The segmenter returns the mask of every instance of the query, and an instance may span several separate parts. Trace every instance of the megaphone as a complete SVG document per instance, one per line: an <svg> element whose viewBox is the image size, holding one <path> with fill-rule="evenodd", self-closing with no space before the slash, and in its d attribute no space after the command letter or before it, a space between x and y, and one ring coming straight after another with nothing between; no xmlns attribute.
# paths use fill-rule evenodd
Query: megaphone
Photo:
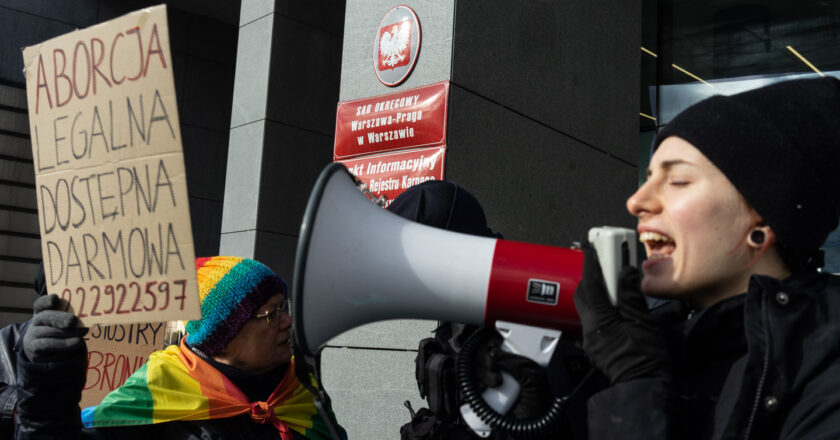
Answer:
<svg viewBox="0 0 840 440"><path fill-rule="evenodd" d="M560 330L567 335L580 335L580 325L572 297L582 274L583 255L580 249L557 247L461 234L416 223L382 209L371 201L360 191L354 178L342 164L334 163L323 170L312 192L303 218L297 251L292 293L293 305L293 333L297 358L305 360L319 376L319 352L330 338L363 324L392 319L423 319L460 322L491 327L498 320ZM589 237L599 254L604 271L616 273L629 256L635 262L635 244L628 234L635 235L633 231L617 228L601 228ZM619 248L625 252L602 252L600 248ZM609 280L616 276L606 276L608 287L615 291ZM604 259L607 254L625 256Z"/></svg>
<svg viewBox="0 0 840 440"><path fill-rule="evenodd" d="M296 373L302 384L316 394L316 404L321 408L330 400L320 383L320 351L331 338L363 324L392 319L423 319L458 322L490 327L503 322L507 347L546 366L560 333L574 337L580 335L580 324L573 300L573 294L582 276L583 254L580 249L549 246L462 234L416 223L382 209L361 192L357 181L341 163L326 166L316 183L304 214L298 243L292 292L293 314L293 348L296 359ZM629 229L602 227L590 230L588 238L598 253L609 292L614 303L618 273L625 264L635 264L635 232ZM485 425L475 417L469 418L461 407L465 420L481 436L489 435ZM508 391L500 391L494 409L506 411L511 403ZM546 349L545 339L553 340L550 349ZM531 329L546 330L535 334Z"/></svg>

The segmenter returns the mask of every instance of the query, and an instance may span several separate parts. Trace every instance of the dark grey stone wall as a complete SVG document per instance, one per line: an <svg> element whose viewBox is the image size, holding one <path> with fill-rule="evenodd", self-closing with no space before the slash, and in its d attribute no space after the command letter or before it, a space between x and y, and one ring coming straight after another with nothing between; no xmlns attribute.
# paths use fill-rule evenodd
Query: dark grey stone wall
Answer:
<svg viewBox="0 0 840 440"><path fill-rule="evenodd" d="M613 1L604 2L574 2L532 1L513 4L504 1L456 2L447 152L445 177L469 188L484 205L489 223L509 239L557 245L583 240L589 227L600 225L630 226L635 223L624 207L624 200L635 190L637 175L641 1Z"/></svg>

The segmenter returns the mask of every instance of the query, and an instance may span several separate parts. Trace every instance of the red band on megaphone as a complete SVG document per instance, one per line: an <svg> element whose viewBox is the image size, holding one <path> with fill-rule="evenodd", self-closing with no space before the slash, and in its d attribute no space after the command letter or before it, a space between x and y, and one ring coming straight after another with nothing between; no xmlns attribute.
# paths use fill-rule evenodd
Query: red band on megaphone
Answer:
<svg viewBox="0 0 840 440"><path fill-rule="evenodd" d="M503 240L497 240L493 258L485 310L485 326L491 326L498 320L515 322L533 326L558 329L564 332L564 336L580 336L580 321L573 302L573 294L582 276L583 262L583 253L579 250Z"/></svg>

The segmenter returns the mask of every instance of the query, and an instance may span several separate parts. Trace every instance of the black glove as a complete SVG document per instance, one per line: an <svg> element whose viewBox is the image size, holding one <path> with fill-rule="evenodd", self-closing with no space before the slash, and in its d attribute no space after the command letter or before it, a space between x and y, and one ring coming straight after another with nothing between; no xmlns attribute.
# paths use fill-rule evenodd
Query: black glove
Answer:
<svg viewBox="0 0 840 440"><path fill-rule="evenodd" d="M619 276L617 292L617 307L611 304L596 253L589 244L583 246L584 256L583 276L574 294L574 300L583 328L584 349L595 366L614 384L638 378L663 376L667 375L666 366L669 359L662 336L652 321L645 298L641 292L639 270L631 266L624 267Z"/></svg>
<svg viewBox="0 0 840 440"><path fill-rule="evenodd" d="M86 348L83 337L89 329L79 326L80 322L76 316L66 310L68 306L67 302L56 295L52 294L38 298L33 305L33 318L23 338L23 351L26 357L32 362L46 362L68 360L75 356L84 355Z"/></svg>
<svg viewBox="0 0 840 440"><path fill-rule="evenodd" d="M502 371L509 374L520 384L520 390L516 402L509 413L521 420L540 417L544 415L550 406L553 400L545 369L529 358L507 352L501 349L501 337L495 334L487 338L476 350L475 356L474 373L479 382L479 389L497 387L501 385L503 380L501 375Z"/></svg>

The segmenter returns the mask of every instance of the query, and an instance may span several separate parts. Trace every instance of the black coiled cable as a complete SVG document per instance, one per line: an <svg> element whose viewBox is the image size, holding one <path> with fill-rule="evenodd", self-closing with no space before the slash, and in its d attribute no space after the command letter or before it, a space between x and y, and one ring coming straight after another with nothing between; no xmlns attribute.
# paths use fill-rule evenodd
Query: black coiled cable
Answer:
<svg viewBox="0 0 840 440"><path fill-rule="evenodd" d="M565 407L571 395L554 398L549 408L543 416L536 418L520 420L511 415L502 415L489 406L476 389L472 373L473 357L479 344L495 330L484 328L471 335L463 345L457 359L456 367L458 381L464 400L482 421L493 429L513 435L518 438L536 438L545 437L554 432L559 428L563 419Z"/></svg>

